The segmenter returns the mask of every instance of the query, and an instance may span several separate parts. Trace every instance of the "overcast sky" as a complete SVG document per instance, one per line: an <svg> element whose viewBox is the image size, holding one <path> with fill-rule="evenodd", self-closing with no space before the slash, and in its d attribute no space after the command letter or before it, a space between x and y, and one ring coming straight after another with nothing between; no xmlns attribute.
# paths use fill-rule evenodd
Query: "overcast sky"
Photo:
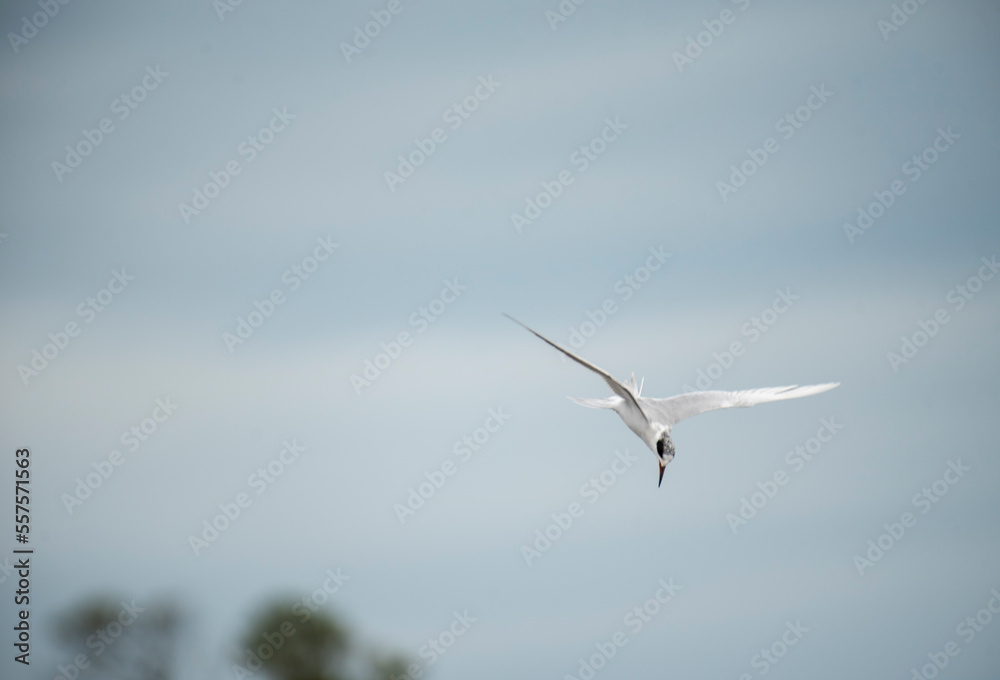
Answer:
<svg viewBox="0 0 1000 680"><path fill-rule="evenodd" d="M309 596L338 568L350 577L326 605L371 640L409 656L435 679L565 678L622 631L625 641L597 678L758 678L766 667L760 650L794 639L768 678L910 677L953 640L960 651L940 677L987 680L1000 664L1000 622L969 636L959 624L988 605L1000 581L997 427L1000 331L997 4L983 0L922 3L856 2L415 2L69 3L48 19L36 3L17 0L0 12L0 105L4 153L0 168L0 357L4 506L9 508L16 447L31 448L33 668L16 666L11 654L14 578L2 582L5 677L52 678L63 662L44 623L94 593L182 602L197 626L189 677L230 678L238 638L261 603L274 595ZM611 413L582 409L564 397L607 397L607 386L500 315L509 313L621 378L644 378L643 395L665 397L695 386L730 389L840 381L840 388L813 398L703 415L674 429L677 456L657 489L655 456ZM465 610L477 622L432 664L419 650ZM637 631L625 615L657 595L661 580L681 588ZM537 536L576 502L582 511L546 550L528 558ZM215 516L243 498L241 514L211 542L191 542ZM400 511L433 478L422 507Z"/></svg>

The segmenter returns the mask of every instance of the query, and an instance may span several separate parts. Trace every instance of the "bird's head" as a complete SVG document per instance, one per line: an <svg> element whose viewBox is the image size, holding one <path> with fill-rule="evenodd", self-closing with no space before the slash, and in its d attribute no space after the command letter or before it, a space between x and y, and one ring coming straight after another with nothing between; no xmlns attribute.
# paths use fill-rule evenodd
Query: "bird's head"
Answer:
<svg viewBox="0 0 1000 680"><path fill-rule="evenodd" d="M665 468L672 460L675 455L675 448L669 434L669 430L663 430L656 439L656 455L657 453L660 469L658 486L662 485L662 480Z"/></svg>

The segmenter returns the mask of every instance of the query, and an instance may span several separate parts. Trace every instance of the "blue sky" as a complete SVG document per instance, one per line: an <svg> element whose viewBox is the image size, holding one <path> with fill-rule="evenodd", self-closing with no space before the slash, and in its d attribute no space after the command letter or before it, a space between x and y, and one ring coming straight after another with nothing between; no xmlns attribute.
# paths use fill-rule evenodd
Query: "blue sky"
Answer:
<svg viewBox="0 0 1000 680"><path fill-rule="evenodd" d="M26 41L0 48L0 95L5 153L0 166L0 281L3 451L32 447L35 609L42 620L98 591L151 600L177 596L197 620L200 658L186 660L193 677L231 677L229 652L259 603L276 594L308 595L337 567L351 577L327 605L374 641L411 656L466 609L478 622L427 671L435 678L563 677L626 625L624 617L671 579L682 589L621 649L597 677L759 677L755 656L797 621L810 629L767 674L771 677L909 676L951 640L962 647L942 676L986 679L1000 660L997 623L966 643L955 627L987 605L999 571L996 430L1000 280L985 263L1000 254L997 230L998 7L988 2L926 3L892 32L893 3L586 2L552 29L557 2L409 2L348 62L342 48L387 2L266 4L247 0L220 17L212 4L69 3ZM564 396L606 396L604 384L500 316L505 311L567 345L591 314L601 321L579 352L619 377L642 376L646 396L670 396L711 370L716 390L840 381L838 390L804 400L704 415L674 429L677 456L657 489L654 456L611 413L582 410ZM216 541L195 555L188 538L242 492L252 501ZM584 512L542 557L527 566L521 548L576 501ZM393 507L450 460L454 474L404 523ZM854 558L908 511L916 523L862 574ZM71 515L64 497L116 449L121 464ZM735 533L726 518L780 471L788 481ZM592 505L580 489L627 449L637 460ZM844 426L810 460L792 465L786 456L831 419ZM133 452L120 437L154 413L159 398L178 405ZM304 451L264 488L248 479L294 439ZM20 369L70 322L80 330L35 376ZM519 230L510 217L561 177L566 183L537 219ZM36 668L14 677L53 677L60 658L38 628ZM370 385L351 384L403 332L408 343ZM510 416L471 456L455 446L485 425L492 408ZM438 129L434 151L400 184L385 179ZM225 339L276 291L279 302L240 345ZM895 185L892 203L861 235L844 228ZM16 1L0 13L4 33L20 31L39 6ZM932 504L913 502L958 462L969 468ZM52 166L98 132L108 130L71 173ZM192 218L179 208L212 181L226 185ZM718 189L745 162L752 173L734 193ZM646 276L651 250L670 256ZM904 339L923 346L901 364ZM924 334L940 309L947 318L929 338ZM117 272L133 278L102 293ZM0 583L8 613L13 580ZM721 366L734 341L744 352Z"/></svg>

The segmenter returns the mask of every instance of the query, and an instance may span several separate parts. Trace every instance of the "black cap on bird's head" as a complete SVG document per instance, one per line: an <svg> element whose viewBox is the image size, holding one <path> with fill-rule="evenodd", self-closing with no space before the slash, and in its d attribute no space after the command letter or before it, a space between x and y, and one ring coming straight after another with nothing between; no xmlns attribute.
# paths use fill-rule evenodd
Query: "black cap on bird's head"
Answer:
<svg viewBox="0 0 1000 680"><path fill-rule="evenodd" d="M656 451L660 468L659 473L659 478L658 487L662 485L662 481L665 468L673 458L675 454L673 443L669 436L669 432L664 431L656 442Z"/></svg>

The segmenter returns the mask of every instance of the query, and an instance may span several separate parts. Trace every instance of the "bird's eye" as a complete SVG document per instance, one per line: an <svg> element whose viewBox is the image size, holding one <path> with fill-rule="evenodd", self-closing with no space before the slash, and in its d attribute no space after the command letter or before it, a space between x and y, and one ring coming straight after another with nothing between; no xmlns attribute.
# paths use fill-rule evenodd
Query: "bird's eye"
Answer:
<svg viewBox="0 0 1000 680"><path fill-rule="evenodd" d="M662 456L664 452L663 448L664 444L663 439L659 439L656 444L657 450L658 455Z"/></svg>

